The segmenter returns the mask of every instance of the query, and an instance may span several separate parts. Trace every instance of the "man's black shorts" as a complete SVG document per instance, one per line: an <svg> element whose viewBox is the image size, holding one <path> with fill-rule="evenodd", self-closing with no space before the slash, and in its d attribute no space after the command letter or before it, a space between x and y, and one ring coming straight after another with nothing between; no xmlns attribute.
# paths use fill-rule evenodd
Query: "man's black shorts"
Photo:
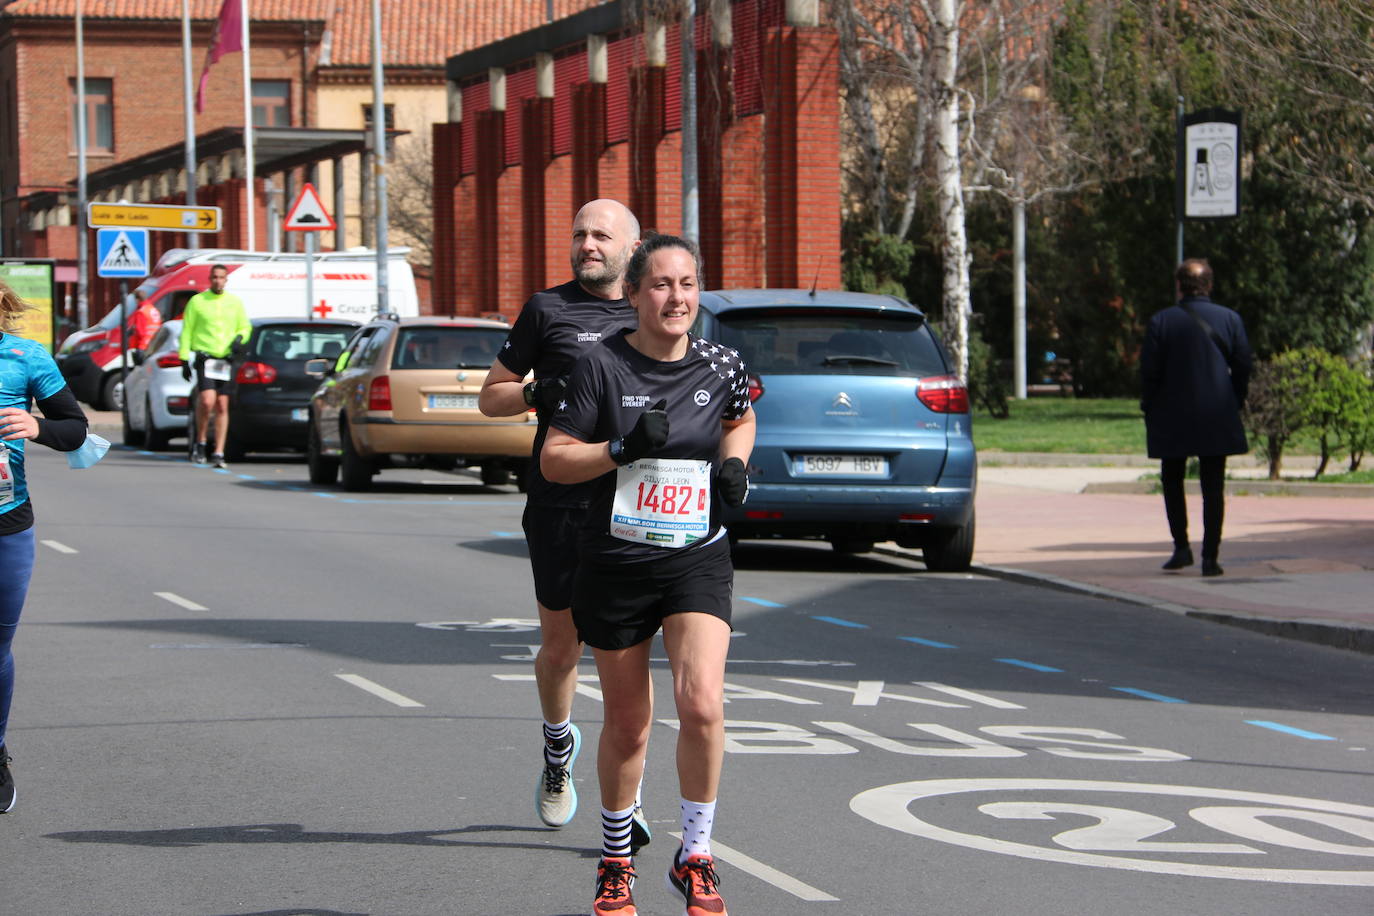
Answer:
<svg viewBox="0 0 1374 916"><path fill-rule="evenodd" d="M587 509L527 504L522 519L532 569L537 602L549 610L565 610L572 604L574 576L578 566L578 546L581 526L586 514Z"/></svg>
<svg viewBox="0 0 1374 916"><path fill-rule="evenodd" d="M664 551L663 558L639 562L600 564L585 559L578 568L572 600L573 619L581 640L594 648L613 650L634 646L654 636L668 615L685 612L704 612L731 624L733 569L729 539L723 535L713 542L696 548Z"/></svg>
<svg viewBox="0 0 1374 916"><path fill-rule="evenodd" d="M207 354L196 352L193 363L194 367L195 391L202 391L210 390L219 393L229 393L234 383L234 365L229 363L229 379L214 379L206 378L204 371L204 362L208 359Z"/></svg>

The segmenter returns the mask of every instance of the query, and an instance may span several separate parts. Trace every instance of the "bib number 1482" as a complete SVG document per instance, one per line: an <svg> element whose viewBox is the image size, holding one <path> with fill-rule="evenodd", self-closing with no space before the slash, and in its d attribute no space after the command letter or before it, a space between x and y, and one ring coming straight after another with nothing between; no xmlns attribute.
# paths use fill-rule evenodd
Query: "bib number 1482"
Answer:
<svg viewBox="0 0 1374 916"><path fill-rule="evenodd" d="M676 485L647 483L641 480L637 486L637 502L636 509L662 515L691 515L694 508L698 511L706 510L708 497L707 489L686 485Z"/></svg>

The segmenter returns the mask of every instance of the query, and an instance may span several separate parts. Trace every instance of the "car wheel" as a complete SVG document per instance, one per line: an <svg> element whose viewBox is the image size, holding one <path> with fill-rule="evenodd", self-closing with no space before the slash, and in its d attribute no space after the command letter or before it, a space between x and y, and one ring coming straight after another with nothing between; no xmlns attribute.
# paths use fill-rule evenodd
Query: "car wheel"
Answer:
<svg viewBox="0 0 1374 916"><path fill-rule="evenodd" d="M147 449L154 451L164 450L169 446L172 432L159 429L154 425L151 404L150 400L145 407L145 418L144 444Z"/></svg>
<svg viewBox="0 0 1374 916"><path fill-rule="evenodd" d="M834 552L845 554L862 554L871 552L874 546L874 540L858 537L839 537L829 539Z"/></svg>
<svg viewBox="0 0 1374 916"><path fill-rule="evenodd" d="M937 529L931 532L931 538L923 548L923 557L928 570L936 572L963 572L970 568L974 548L975 532L975 520L972 512L966 524L958 528L946 529Z"/></svg>
<svg viewBox="0 0 1374 916"><path fill-rule="evenodd" d="M310 483L318 485L332 485L337 481L340 463L338 459L322 455L322 445L314 421L309 426L306 457Z"/></svg>
<svg viewBox="0 0 1374 916"><path fill-rule="evenodd" d="M102 382L100 398L101 408L105 410L117 411L122 409L123 401L123 387L119 373L110 373Z"/></svg>
<svg viewBox="0 0 1374 916"><path fill-rule="evenodd" d="M136 430L131 426L128 411L122 413L122 441L125 446L139 446L143 444L145 439L145 433L140 430Z"/></svg>
<svg viewBox="0 0 1374 916"><path fill-rule="evenodd" d="M353 492L370 490L375 471L372 463L357 453L351 441L351 434L345 426L341 431L341 453L340 466L341 482L344 489Z"/></svg>
<svg viewBox="0 0 1374 916"><path fill-rule="evenodd" d="M481 463L481 480L484 485L491 486L499 486L509 484L511 474L498 459Z"/></svg>

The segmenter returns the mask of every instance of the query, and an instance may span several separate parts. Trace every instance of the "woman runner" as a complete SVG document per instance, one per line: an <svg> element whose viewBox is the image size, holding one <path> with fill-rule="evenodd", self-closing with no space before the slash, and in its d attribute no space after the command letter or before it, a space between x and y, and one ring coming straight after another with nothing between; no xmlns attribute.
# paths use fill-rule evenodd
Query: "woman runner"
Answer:
<svg viewBox="0 0 1374 916"><path fill-rule="evenodd" d="M729 542L720 520L723 504L740 505L747 494L746 465L756 434L746 371L737 352L687 333L697 317L699 260L690 242L666 234L645 240L632 256L625 277L625 291L638 316L638 329L617 334L582 357L574 369L541 455L545 477L563 484L594 481L572 601L573 619L581 639L593 649L604 699L604 723L599 745L598 770L602 802L603 840L593 912L599 916L635 916L630 828L652 717L649 659L652 637L661 627L673 677L673 691L680 727L677 749L683 841L666 874L670 887L683 895L686 916L724 916L710 845L724 745L723 678L730 633L733 574Z"/></svg>

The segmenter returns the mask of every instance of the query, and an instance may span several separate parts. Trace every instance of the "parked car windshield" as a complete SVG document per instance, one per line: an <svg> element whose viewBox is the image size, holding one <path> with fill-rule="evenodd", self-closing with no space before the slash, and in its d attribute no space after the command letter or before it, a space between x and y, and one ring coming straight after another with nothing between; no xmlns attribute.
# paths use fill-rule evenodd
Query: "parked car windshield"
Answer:
<svg viewBox="0 0 1374 916"><path fill-rule="evenodd" d="M750 372L776 374L867 374L923 377L946 374L946 364L939 347L922 318L907 314L878 314L853 310L772 309L755 311L731 311L719 316L721 343L738 350Z"/></svg>
<svg viewBox="0 0 1374 916"><path fill-rule="evenodd" d="M433 326L403 327L394 350L392 369L418 369L489 368L507 337L508 330L500 328L454 326Z"/></svg>
<svg viewBox="0 0 1374 916"><path fill-rule="evenodd" d="M264 358L295 360L304 360L319 357L334 359L340 354L355 329L346 325L323 327L304 325L274 325L260 328L252 344L251 355Z"/></svg>

